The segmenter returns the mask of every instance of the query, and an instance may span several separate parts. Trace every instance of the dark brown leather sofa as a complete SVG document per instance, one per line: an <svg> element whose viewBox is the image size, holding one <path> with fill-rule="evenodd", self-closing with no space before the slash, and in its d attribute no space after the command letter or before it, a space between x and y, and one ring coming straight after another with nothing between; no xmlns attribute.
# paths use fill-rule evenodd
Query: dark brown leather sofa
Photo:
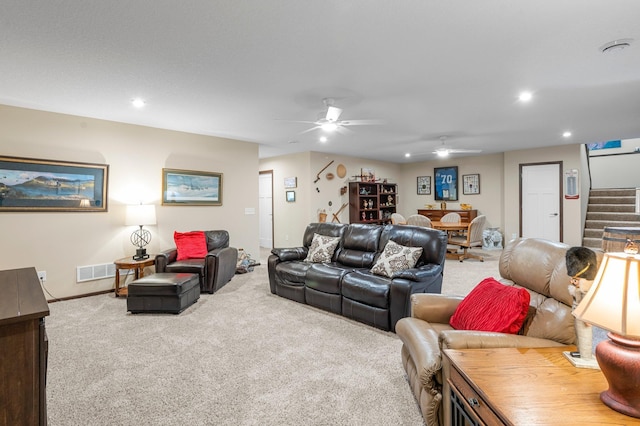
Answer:
<svg viewBox="0 0 640 426"><path fill-rule="evenodd" d="M306 227L301 247L273 249L268 261L268 269L271 293L320 308L389 331L394 331L396 323L399 319L410 315L410 296L414 293L440 293L441 289L447 242L446 233L432 229L402 225L347 224L328 223L312 223ZM424 248L415 268L399 271L391 278L373 274L370 270L390 239L403 246ZM304 262L315 233L341 238L330 263L310 263Z"/></svg>
<svg viewBox="0 0 640 426"><path fill-rule="evenodd" d="M229 246L229 233L225 230L212 230L208 231L204 231L207 244L207 248L208 252L205 258L197 259L189 259L177 261L177 250L175 247L164 251L157 255L155 259L155 273L189 273L198 274L199 278L201 292L213 293L221 288L232 279L235 273L237 260L238 256L237 249Z"/></svg>

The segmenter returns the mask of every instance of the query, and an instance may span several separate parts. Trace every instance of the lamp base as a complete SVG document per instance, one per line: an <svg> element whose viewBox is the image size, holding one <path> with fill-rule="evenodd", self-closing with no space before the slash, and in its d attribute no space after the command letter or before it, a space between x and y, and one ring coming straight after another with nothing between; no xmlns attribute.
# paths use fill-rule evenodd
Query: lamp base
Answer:
<svg viewBox="0 0 640 426"><path fill-rule="evenodd" d="M592 357L591 359L584 359L580 357L575 357L570 354L572 353L568 351L564 351L563 354L568 361L576 368L582 368L595 369L599 370L600 368L596 359L596 358Z"/></svg>
<svg viewBox="0 0 640 426"><path fill-rule="evenodd" d="M144 248L139 248L136 250L136 254L133 256L133 260L137 260L136 261L148 259L150 256L146 253L146 249Z"/></svg>
<svg viewBox="0 0 640 426"><path fill-rule="evenodd" d="M600 398L603 403L614 410L632 417L640 418L640 362L640 340L631 339L609 332L608 336L610 340L601 341L596 348L596 357L603 373L609 385L609 389L600 394Z"/></svg>

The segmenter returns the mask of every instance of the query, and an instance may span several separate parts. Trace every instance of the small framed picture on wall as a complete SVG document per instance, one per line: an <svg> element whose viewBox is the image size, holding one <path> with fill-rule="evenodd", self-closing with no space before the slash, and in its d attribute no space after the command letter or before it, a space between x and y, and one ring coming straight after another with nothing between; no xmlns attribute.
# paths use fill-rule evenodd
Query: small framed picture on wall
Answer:
<svg viewBox="0 0 640 426"><path fill-rule="evenodd" d="M463 194L467 195L480 194L480 181L479 174L471 174L467 175L463 175Z"/></svg>
<svg viewBox="0 0 640 426"><path fill-rule="evenodd" d="M417 194L420 195L430 195L431 193L431 176L418 176L417 179Z"/></svg>
<svg viewBox="0 0 640 426"><path fill-rule="evenodd" d="M294 202L296 201L295 192L296 191L286 191L286 201L289 202Z"/></svg>

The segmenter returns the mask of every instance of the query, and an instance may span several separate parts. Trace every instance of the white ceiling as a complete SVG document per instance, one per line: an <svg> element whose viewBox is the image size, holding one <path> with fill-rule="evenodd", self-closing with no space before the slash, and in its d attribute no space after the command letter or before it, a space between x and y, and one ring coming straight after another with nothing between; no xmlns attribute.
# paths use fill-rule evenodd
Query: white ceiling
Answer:
<svg viewBox="0 0 640 426"><path fill-rule="evenodd" d="M447 145L456 148L481 149L486 153L572 143L583 143L640 137L640 1L634 0L446 0L186 0L66 0L50 1L24 0L0 2L0 103L4 104L229 138L259 143L261 157L309 150L403 163L429 160L442 135L448 135ZM341 119L381 119L385 124L351 127L352 132L332 135L327 143L319 143L320 130L303 133L310 125L286 120L314 121L323 110L322 98L334 97L336 105L344 109ZM599 46L622 37L637 40L629 48L610 54L600 53ZM516 101L519 91L532 90L535 98L527 105ZM129 104L134 97L142 97L148 104L139 111ZM560 134L568 128L574 135L565 141Z"/></svg>

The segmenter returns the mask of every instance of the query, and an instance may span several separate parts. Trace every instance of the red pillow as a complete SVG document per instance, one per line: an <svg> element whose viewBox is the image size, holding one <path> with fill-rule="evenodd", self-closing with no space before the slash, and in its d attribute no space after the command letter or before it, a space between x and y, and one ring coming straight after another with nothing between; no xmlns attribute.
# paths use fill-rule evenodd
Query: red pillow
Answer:
<svg viewBox="0 0 640 426"><path fill-rule="evenodd" d="M449 323L455 329L487 331L516 334L522 326L529 310L530 294L523 288L518 288L502 284L492 278L486 278L477 285L459 304Z"/></svg>
<svg viewBox="0 0 640 426"><path fill-rule="evenodd" d="M177 261L194 258L205 258L208 252L205 235L203 231L193 231L182 233L174 232L174 239L177 249Z"/></svg>

